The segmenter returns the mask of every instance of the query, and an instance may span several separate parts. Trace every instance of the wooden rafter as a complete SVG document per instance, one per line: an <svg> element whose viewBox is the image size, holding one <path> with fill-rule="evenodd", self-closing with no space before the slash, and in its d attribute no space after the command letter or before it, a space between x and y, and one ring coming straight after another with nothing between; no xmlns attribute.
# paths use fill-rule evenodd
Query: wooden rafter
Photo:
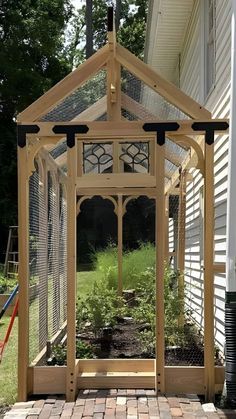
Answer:
<svg viewBox="0 0 236 419"><path fill-rule="evenodd" d="M121 102L122 108L123 108L130 112L139 118L140 120L153 119L156 121L160 120L159 119L156 115L153 114L149 111L141 104L130 97L124 93L122 93L121 96ZM168 138L173 141L176 141L176 137L174 134L170 134ZM185 142L187 137L183 135L184 136L178 136L178 140ZM187 147L182 145L178 145L181 147L185 149L187 149Z"/></svg>
<svg viewBox="0 0 236 419"><path fill-rule="evenodd" d="M100 117L107 111L106 102L106 95L104 96L92 105L87 109L82 112L75 117L74 117L72 121L77 121L81 120L92 121L96 120Z"/></svg>
<svg viewBox="0 0 236 419"><path fill-rule="evenodd" d="M35 121L47 113L61 101L84 83L101 69L105 65L108 58L109 50L108 45L106 45L102 48L86 61L83 63L76 69L62 80L54 86L42 96L18 115L18 121Z"/></svg>
<svg viewBox="0 0 236 419"><path fill-rule="evenodd" d="M211 118L211 113L194 100L189 96L182 91L173 84L161 77L156 71L136 57L121 45L117 44L117 59L120 63L122 65L133 74L169 102L175 106L187 115L194 119L198 119L200 118L207 119Z"/></svg>

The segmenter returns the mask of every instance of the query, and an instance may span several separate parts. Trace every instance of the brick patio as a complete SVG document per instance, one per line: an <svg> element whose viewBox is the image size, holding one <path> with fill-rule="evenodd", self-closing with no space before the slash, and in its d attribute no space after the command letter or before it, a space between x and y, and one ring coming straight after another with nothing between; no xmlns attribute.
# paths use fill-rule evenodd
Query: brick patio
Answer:
<svg viewBox="0 0 236 419"><path fill-rule="evenodd" d="M201 419L220 419L236 419L236 410L217 410L213 404L202 404L197 395L187 395L178 397L174 395L163 395L156 397L154 391L146 390L117 390L81 390L75 403L69 403L65 402L64 398L54 396L43 399L31 401L24 403L15 403L11 410L6 413L4 419L22 418L35 419L46 419L50 418L55 419L63 418L82 419L111 419L115 418L120 419L172 419L177 418L192 419L196 418Z"/></svg>

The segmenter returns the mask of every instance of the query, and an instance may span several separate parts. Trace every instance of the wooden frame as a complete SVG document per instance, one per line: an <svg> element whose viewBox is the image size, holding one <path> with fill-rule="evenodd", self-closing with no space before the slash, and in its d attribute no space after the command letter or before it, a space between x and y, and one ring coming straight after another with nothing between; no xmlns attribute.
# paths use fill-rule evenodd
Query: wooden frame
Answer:
<svg viewBox="0 0 236 419"><path fill-rule="evenodd" d="M76 365L77 388L95 389L100 388L148 388L152 389L154 387L155 375L154 371L155 367L155 361L150 359L138 360L114 360L77 360ZM166 392L182 394L189 392L193 394L204 394L204 367L170 367L164 367ZM64 394L66 390L66 366L56 367L58 368L48 366L40 367L28 367L28 378L32 385L32 394L39 395L44 392L52 394ZM223 390L224 380L224 367L214 367L215 375L215 385L214 389L215 393L219 393ZM178 391L181 387L182 391Z"/></svg>
<svg viewBox="0 0 236 419"><path fill-rule="evenodd" d="M148 86L190 117L201 122L211 122L211 114L198 103L163 78L149 66L141 61L117 43L113 31L108 38L108 44L31 105L18 116L19 129L36 125L40 131L26 135L26 144L19 142L18 151L19 207L19 278L20 282L19 329L19 364L18 395L19 400L26 400L29 393L35 394L50 393L66 393L67 401L74 401L78 388L118 387L140 388L155 388L157 392L195 393L204 394L209 400L222 388L224 379L224 368L214 366L213 313L213 272L224 272L224 266L213 265L213 145L206 144L203 148L195 138L196 134L192 127L193 120L178 120L179 128L176 132L166 130L165 136L190 152L183 161L168 153L168 149L159 140L155 131L147 134L143 129L144 122L154 123L153 115L143 106L121 92L121 65ZM158 250L156 254L157 265L156 274L156 342L157 356L155 360L75 360L75 337L76 327L75 318L76 274L76 219L81 203L95 194L112 200L118 217L119 279L119 294L122 294L122 220L127 202L141 195L147 196L156 200L156 242ZM34 159L39 150L45 159L47 165L54 168L66 186L68 206L67 240L68 244L67 311L67 367L41 367L34 365L29 367L28 363L29 343L28 271L29 263L28 247L29 227L29 185L28 178L34 168ZM185 214L184 201L185 185L175 188L179 180L179 165L182 169L182 173L190 167L198 168L205 179L205 257L204 304L208 314L205 318L205 367L164 367L164 261L169 256L167 238L168 233L166 207L169 194L180 194L181 212ZM107 71L107 92L105 96L69 122L41 122L40 119L103 68ZM151 149L152 168L149 174L139 173L119 173L119 141L153 138ZM83 156L82 141L102 141L114 140L114 173L83 176ZM71 127L75 125L86 125L89 129L88 133L71 135L67 140L67 151L55 160L49 154L51 148L66 137L62 134L55 134L52 128L56 125ZM124 120L120 114L123 107L143 120L133 121ZM184 269L184 243L178 250L179 269ZM165 159L169 159L178 168L172 173L165 170ZM108 121L94 121L107 111ZM67 176L63 173L59 166L67 163L68 168ZM168 125L172 121L156 121ZM205 135L205 131L201 130L196 135ZM76 204L77 195L81 197Z"/></svg>

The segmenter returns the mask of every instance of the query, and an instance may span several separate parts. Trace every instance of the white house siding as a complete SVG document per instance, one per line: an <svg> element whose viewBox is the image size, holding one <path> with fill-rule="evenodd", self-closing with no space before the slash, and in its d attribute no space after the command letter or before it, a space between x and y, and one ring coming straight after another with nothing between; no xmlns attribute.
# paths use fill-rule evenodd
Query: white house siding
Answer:
<svg viewBox="0 0 236 419"><path fill-rule="evenodd" d="M231 4L230 0L216 0L216 74L215 85L206 102L203 98L202 44L201 0L195 2L181 55L180 70L180 85L181 89L198 101L203 103L212 113L215 118L229 117L230 87L230 36ZM200 189L203 184L202 178L198 171L193 170L193 182L188 184L187 191L186 245L186 272L187 292L189 296L189 304L194 313L194 317L201 327L203 327L203 272L201 260L202 248L202 228L201 213L199 205ZM226 206L227 184L228 140L228 136L220 136L215 142L215 228L215 262L225 262L226 246ZM225 286L225 275L215 275L215 341L223 353L224 347L224 308Z"/></svg>

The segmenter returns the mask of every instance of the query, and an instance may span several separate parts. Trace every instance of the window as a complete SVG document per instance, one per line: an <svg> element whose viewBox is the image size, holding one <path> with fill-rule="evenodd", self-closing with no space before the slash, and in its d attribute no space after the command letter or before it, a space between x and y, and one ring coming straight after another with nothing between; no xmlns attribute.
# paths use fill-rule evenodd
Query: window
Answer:
<svg viewBox="0 0 236 419"><path fill-rule="evenodd" d="M215 79L215 33L216 29L215 20L215 0L203 0L204 14L204 98L206 98L214 87Z"/></svg>

